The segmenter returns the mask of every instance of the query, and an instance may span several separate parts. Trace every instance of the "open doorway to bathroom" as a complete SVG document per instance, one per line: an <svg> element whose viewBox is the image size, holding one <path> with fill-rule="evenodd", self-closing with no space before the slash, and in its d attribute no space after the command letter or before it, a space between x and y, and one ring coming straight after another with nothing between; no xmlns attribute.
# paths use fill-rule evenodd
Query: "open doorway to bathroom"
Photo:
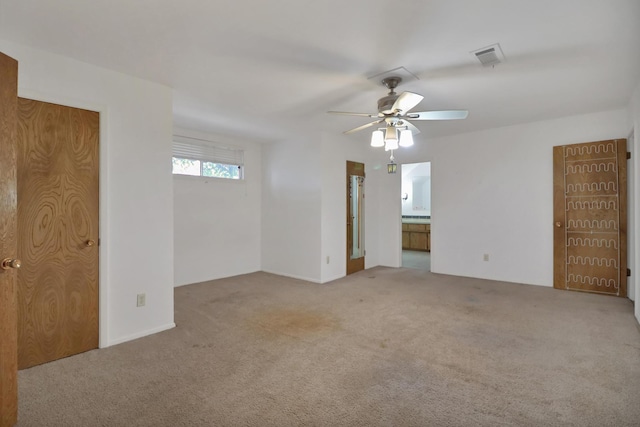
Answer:
<svg viewBox="0 0 640 427"><path fill-rule="evenodd" d="M401 169L402 177L401 192L402 214L402 267L430 271L431 243L431 162L422 163L402 164Z"/></svg>

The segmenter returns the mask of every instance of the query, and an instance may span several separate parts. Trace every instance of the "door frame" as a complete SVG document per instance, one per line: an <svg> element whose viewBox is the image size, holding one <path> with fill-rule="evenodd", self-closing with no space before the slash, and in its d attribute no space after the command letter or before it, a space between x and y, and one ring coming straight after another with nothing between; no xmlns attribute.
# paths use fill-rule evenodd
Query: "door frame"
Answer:
<svg viewBox="0 0 640 427"><path fill-rule="evenodd" d="M109 305L107 287L109 282L108 253L109 238L108 229L108 201L107 174L108 159L107 144L108 106L101 104L97 104L85 101L18 87L18 97L92 111L99 113L99 218L98 228L99 232L99 265L98 292L99 302L98 306L99 314L99 340L98 345L100 349L108 346L108 321Z"/></svg>
<svg viewBox="0 0 640 427"><path fill-rule="evenodd" d="M346 163L346 252L346 276L365 269L365 265L366 249L363 248L363 255L359 258L355 259L351 259L349 242L352 237L353 220L350 216L351 212L351 194L350 189L351 185L350 180L350 176L359 176L364 179L366 178L365 167L365 163L347 160ZM364 207L359 210L358 214L359 220L358 224L362 229L364 234Z"/></svg>
<svg viewBox="0 0 640 427"><path fill-rule="evenodd" d="M631 127L627 137L627 151L632 156L627 162L627 257L627 266L631 271L631 275L627 277L627 298L635 302L638 300L638 294L639 288L637 282L636 264L637 244L636 234L637 226L635 219L637 210L635 206L636 194L636 177L635 156L637 155L635 151L635 128Z"/></svg>

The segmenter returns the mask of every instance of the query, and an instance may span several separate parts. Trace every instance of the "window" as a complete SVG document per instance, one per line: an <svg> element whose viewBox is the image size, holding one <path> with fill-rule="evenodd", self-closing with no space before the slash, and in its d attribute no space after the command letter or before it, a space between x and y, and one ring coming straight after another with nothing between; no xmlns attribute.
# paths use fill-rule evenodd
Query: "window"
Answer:
<svg viewBox="0 0 640 427"><path fill-rule="evenodd" d="M244 150L219 146L209 141L191 138L181 137L175 136L173 146L173 174L230 179L238 180L243 179L244 155Z"/></svg>

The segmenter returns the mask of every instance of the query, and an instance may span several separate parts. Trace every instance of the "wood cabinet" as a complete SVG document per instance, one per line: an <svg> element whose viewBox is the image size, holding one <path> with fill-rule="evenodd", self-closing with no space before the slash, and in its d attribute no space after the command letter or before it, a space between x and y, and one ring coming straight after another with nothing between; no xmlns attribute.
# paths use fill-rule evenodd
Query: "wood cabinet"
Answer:
<svg viewBox="0 0 640 427"><path fill-rule="evenodd" d="M430 251L430 224L424 224L402 223L402 249L426 251Z"/></svg>

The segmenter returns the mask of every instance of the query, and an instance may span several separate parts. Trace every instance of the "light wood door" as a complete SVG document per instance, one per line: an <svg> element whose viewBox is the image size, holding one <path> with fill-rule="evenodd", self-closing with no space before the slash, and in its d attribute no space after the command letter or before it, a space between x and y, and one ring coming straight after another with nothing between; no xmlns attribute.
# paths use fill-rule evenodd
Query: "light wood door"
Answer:
<svg viewBox="0 0 640 427"><path fill-rule="evenodd" d="M18 230L19 236L18 253L23 263L18 276L18 364L21 369L98 348L98 226L99 164L98 159L99 113L42 102L18 98Z"/></svg>
<svg viewBox="0 0 640 427"><path fill-rule="evenodd" d="M0 262L6 258L13 259L17 256L16 181L16 118L17 96L17 75L18 63L13 59L0 52ZM13 426L17 421L17 321L16 286L17 272L14 268L0 269L0 427Z"/></svg>
<svg viewBox="0 0 640 427"><path fill-rule="evenodd" d="M347 248L346 253L347 271L347 275L363 270L365 265L364 236L364 189L365 165L362 163L347 161L346 181L347 197L346 221L347 227Z"/></svg>
<svg viewBox="0 0 640 427"><path fill-rule="evenodd" d="M619 139L554 147L554 288L599 293L627 297L627 202L626 139Z"/></svg>

